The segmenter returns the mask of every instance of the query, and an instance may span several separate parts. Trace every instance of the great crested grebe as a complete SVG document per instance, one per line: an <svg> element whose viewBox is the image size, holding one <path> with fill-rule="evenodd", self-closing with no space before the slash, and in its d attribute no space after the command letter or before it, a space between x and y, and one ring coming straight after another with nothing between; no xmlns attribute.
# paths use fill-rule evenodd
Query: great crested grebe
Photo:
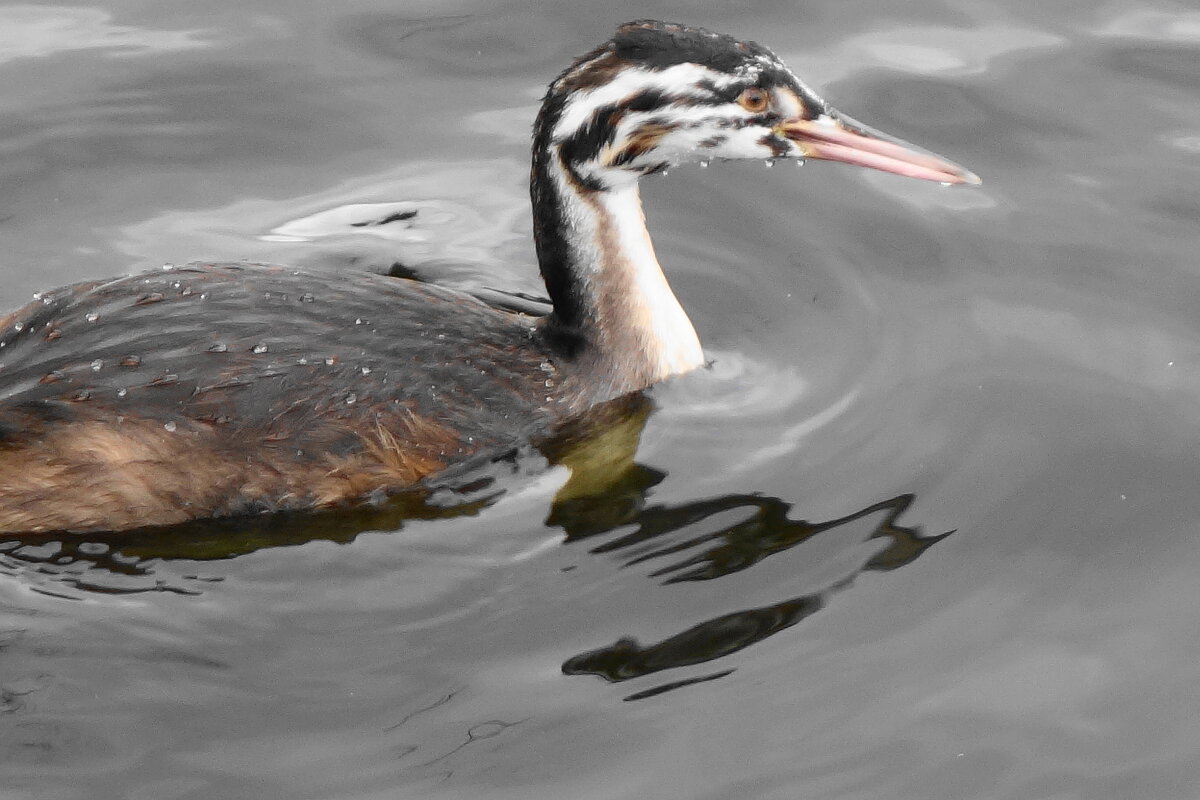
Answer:
<svg viewBox="0 0 1200 800"><path fill-rule="evenodd" d="M0 532L115 530L274 510L318 508L411 488L453 465L539 439L594 406L703 365L699 338L662 274L644 223L638 179L687 160L808 158L838 161L942 183L978 183L972 172L870 130L832 109L765 47L698 28L640 20L620 26L613 38L575 61L548 88L534 127L531 188L535 250L554 311L542 319L496 308L459 291L371 274L345 275L250 264L204 264L69 286L43 294L0 322Z"/></svg>

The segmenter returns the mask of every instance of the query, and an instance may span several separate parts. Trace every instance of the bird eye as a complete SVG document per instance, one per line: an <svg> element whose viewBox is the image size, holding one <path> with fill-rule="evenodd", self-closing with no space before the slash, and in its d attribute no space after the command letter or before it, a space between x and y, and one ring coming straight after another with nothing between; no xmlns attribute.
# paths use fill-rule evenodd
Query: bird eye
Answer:
<svg viewBox="0 0 1200 800"><path fill-rule="evenodd" d="M767 92L761 88L757 87L748 87L741 92L737 99L737 103L745 110L752 113L759 113L764 111L768 108L769 102L769 97Z"/></svg>

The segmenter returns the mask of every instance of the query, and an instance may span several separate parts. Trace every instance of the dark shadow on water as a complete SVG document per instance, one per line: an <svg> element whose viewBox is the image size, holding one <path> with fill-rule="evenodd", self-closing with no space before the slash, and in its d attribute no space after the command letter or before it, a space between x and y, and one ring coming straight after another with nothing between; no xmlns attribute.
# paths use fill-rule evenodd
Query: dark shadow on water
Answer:
<svg viewBox="0 0 1200 800"><path fill-rule="evenodd" d="M365 531L398 528L407 520L446 518L476 513L484 502L441 508L429 504L423 496L392 498L381 506L321 513L297 514L284 513L227 519L206 520L172 526L92 534L48 534L0 535L0 552L6 559L47 568L53 565L88 564L104 572L128 576L152 574L154 563L163 560L185 560L206 561L232 558L266 548L293 546L315 541L348 543ZM103 593L124 593L128 590L96 585L80 587Z"/></svg>
<svg viewBox="0 0 1200 800"><path fill-rule="evenodd" d="M35 573L36 579L29 588L39 593L69 599L82 599L70 590L100 594L127 594L163 592L187 595L200 595L206 584L222 581L221 577L204 577L161 568L164 561L208 562L227 559L264 549L299 545L318 540L347 544L366 531L399 529L408 520L428 520L472 515L495 499L491 496L454 505L433 505L423 493L391 498L381 505L319 513L285 513L201 521L166 527L90 534L44 534L0 535L0 574Z"/></svg>
<svg viewBox="0 0 1200 800"><path fill-rule="evenodd" d="M790 504L779 499L757 495L732 495L671 507L654 507L633 513L624 524L637 525L636 530L593 547L589 552L625 555L624 567L666 561L648 573L665 584L712 580L744 570L764 560L819 536L846 530L861 520L878 515L879 521L863 536L864 541L878 540L881 546L837 579L815 591L761 607L743 609L706 620L658 642L644 646L631 636L570 658L561 666L566 675L591 674L616 683L664 670L695 665L730 655L791 627L824 607L833 592L847 587L863 571L888 571L910 564L949 533L924 537L920 528L901 525L897 520L912 504L914 495L904 495L871 505L845 517L819 522L789 519ZM703 534L687 535L711 517L735 510L751 512L740 520ZM731 670L676 682L633 694L626 700L643 699L672 689L730 674Z"/></svg>
<svg viewBox="0 0 1200 800"><path fill-rule="evenodd" d="M916 499L910 493L875 503L839 518L817 522L791 519L792 503L759 494L733 494L676 505L645 506L650 490L667 476L661 472L636 463L633 458L650 405L623 409L624 416L578 437L565 436L563 451L548 451L551 460L573 467L573 477L556 498L546 523L564 529L567 543L579 543L629 528L633 530L593 544L590 554L619 556L624 567L650 567L649 576L666 585L713 580L752 568L764 560L822 536L851 534L865 528L860 541L878 543L857 564L820 589L762 607L744 609L705 620L657 643L643 645L631 636L570 658L561 666L566 675L592 674L616 683L665 670L694 665L728 656L791 627L823 607L832 593L848 586L863 571L890 571L910 564L949 533L926 537L919 527L900 524L899 519ZM626 700L642 699L731 674L727 670L681 679L632 694ZM868 529L862 523L875 518Z"/></svg>
<svg viewBox="0 0 1200 800"><path fill-rule="evenodd" d="M872 517L877 521L859 539L879 545L835 580L813 591L762 607L743 609L705 620L661 641L644 646L631 636L567 659L561 667L568 675L589 674L617 682L726 657L792 626L821 609L833 592L848 586L864 571L890 571L910 564L951 532L925 537L920 527L900 524L899 517L912 505L915 495L905 494L866 506L845 516L818 522L791 519L792 504L779 498L755 494L733 494L676 505L645 506L650 490L666 477L664 473L636 463L633 457L649 408L647 404L583 437L564 437L564 451L549 450L550 459L573 467L572 478L556 498L546 523L564 529L567 543L579 543L631 528L590 547L590 554L620 556L623 567L650 567L648 575L666 585L715 580L753 567L764 560L822 536L854 534ZM642 699L681 687L725 677L734 670L728 669L661 685L629 695L626 700ZM603 480L589 479L588 475L603 475Z"/></svg>

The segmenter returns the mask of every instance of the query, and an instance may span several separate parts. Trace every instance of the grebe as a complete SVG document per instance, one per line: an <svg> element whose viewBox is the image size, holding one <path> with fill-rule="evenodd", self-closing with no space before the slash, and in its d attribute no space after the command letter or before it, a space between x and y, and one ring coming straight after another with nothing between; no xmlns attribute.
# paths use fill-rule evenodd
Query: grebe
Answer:
<svg viewBox="0 0 1200 800"><path fill-rule="evenodd" d="M651 20L620 25L613 38L575 61L549 86L534 126L531 189L535 248L553 310L542 319L494 307L460 291L372 274L342 275L264 265L204 264L69 286L46 293L0 322L0 532L116 530L267 511L326 507L410 489L456 465L538 440L593 407L701 366L705 362L696 332L665 280L646 230L638 190L638 178L683 162L716 159L828 159L943 183L978 183L978 177L954 164L868 129L831 108L766 47L707 30Z"/></svg>

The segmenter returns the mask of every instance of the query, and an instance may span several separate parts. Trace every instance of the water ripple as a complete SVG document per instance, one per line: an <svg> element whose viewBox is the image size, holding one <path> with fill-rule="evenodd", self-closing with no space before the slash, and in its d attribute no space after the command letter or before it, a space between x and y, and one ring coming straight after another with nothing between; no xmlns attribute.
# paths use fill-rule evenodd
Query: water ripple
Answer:
<svg viewBox="0 0 1200 800"><path fill-rule="evenodd" d="M15 5L0 9L0 63L22 58L40 58L64 52L89 49L115 50L124 55L175 52L209 46L210 32L199 30L160 30L115 24L110 13L95 8L56 6Z"/></svg>

